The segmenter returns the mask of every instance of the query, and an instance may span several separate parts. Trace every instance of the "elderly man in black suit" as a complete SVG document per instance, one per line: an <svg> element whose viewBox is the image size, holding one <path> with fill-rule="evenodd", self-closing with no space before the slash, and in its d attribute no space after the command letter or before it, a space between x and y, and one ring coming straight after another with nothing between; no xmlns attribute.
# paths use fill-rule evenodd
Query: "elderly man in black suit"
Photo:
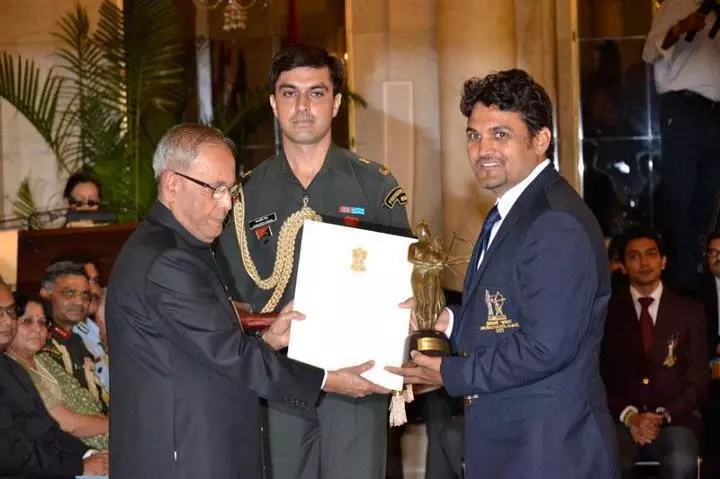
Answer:
<svg viewBox="0 0 720 479"><path fill-rule="evenodd" d="M274 352L287 346L291 322L303 316L287 307L260 338L244 333L210 246L220 234L236 187L235 162L231 143L217 130L195 125L177 125L162 138L153 157L153 167L158 184L158 200L118 255L109 283L106 307L109 347L113 357L110 367L113 385L111 400L111 475L113 479L195 479L208 477L253 479L263 476L260 397L300 416L313 415L321 390L358 398L374 393L389 393L359 376L373 365L369 362L356 367L329 372L290 360Z"/></svg>
<svg viewBox="0 0 720 479"><path fill-rule="evenodd" d="M13 339L17 330L17 317L13 296L9 287L0 278L0 479L71 478L81 474L105 474L107 470L107 453L100 453L84 458L89 455L88 448L78 439L62 431L58 425L50 416L26 371L17 363L5 355L3 351Z"/></svg>

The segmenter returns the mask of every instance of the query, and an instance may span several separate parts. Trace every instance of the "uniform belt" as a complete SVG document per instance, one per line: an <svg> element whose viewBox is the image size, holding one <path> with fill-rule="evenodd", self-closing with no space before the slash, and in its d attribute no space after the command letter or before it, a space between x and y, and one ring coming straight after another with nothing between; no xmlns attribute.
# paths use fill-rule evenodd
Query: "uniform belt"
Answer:
<svg viewBox="0 0 720 479"><path fill-rule="evenodd" d="M474 395L469 395L464 397L464 403L465 407L467 407L471 405L478 399L479 399L479 395L477 394L472 394Z"/></svg>

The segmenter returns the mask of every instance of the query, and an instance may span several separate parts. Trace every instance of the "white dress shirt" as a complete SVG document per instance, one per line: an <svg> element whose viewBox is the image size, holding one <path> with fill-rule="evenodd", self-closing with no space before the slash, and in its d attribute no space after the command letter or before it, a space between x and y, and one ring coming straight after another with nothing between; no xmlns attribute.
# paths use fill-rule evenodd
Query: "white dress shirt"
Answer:
<svg viewBox="0 0 720 479"><path fill-rule="evenodd" d="M654 326L656 323L660 301L663 290L663 285L661 281L658 286L648 297L652 297L654 301L648 306L648 311ZM638 298L644 297L632 286L630 286L630 291L638 320L639 321L642 308Z"/></svg>
<svg viewBox="0 0 720 479"><path fill-rule="evenodd" d="M512 208L522 194L528 187L550 163L550 159L546 159L534 168L527 177L509 189L501 196L497 199L496 204L500 218L492 227L487 247L488 250L498 231L504 220L510 212ZM449 313L449 320L448 327L445 332L446 336L450 338L454 323L454 315L452 311L446 308ZM484 258L485 251L482 251L476 267L478 269Z"/></svg>
<svg viewBox="0 0 720 479"><path fill-rule="evenodd" d="M656 88L660 94L672 91L690 90L714 101L720 101L720 33L712 40L707 34L717 20L714 12L708 15L704 29L696 33L692 42L687 42L684 34L675 44L666 50L662 49L662 45L668 31L681 20L697 10L700 2L696 0L666 0L654 17L651 29L647 37L643 52L643 58L646 63L653 65Z"/></svg>

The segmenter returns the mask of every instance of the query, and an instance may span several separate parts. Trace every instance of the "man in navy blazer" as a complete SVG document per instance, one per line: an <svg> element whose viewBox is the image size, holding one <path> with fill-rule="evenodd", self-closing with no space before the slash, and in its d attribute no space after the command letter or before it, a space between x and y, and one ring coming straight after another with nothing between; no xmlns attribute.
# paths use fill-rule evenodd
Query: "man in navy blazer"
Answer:
<svg viewBox="0 0 720 479"><path fill-rule="evenodd" d="M617 454L613 422L607 407L604 388L598 372L598 358L610 288L609 270L602 234L595 218L572 187L554 170L546 155L552 150L552 105L545 91L523 70L510 70L466 81L460 110L467 118L467 147L469 162L481 187L495 193L497 201L487 217L466 274L462 304L459 310L443 313L436 327L450 336L456 355L436 359L413 352L414 367L392 370L405 375L407 383L442 384L451 395L466 397L465 457L466 477L521 478L609 478L617 476Z"/></svg>

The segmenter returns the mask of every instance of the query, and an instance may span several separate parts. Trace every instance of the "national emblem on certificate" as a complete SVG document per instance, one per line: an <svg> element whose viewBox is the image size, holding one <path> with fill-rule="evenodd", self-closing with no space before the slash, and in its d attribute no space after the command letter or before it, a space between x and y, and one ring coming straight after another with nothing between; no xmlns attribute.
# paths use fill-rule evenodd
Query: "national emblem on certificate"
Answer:
<svg viewBox="0 0 720 479"><path fill-rule="evenodd" d="M288 357L329 370L353 366L369 360L375 361L375 366L364 374L364 378L391 390L402 390L402 378L385 370L385 366L401 366L403 359L403 349L409 326L410 309L400 309L399 304L412 296L411 277L413 266L408 260L408 247L415 242L414 238L307 220L303 227L294 303L294 309L303 312L305 320L294 323L291 328Z"/></svg>

